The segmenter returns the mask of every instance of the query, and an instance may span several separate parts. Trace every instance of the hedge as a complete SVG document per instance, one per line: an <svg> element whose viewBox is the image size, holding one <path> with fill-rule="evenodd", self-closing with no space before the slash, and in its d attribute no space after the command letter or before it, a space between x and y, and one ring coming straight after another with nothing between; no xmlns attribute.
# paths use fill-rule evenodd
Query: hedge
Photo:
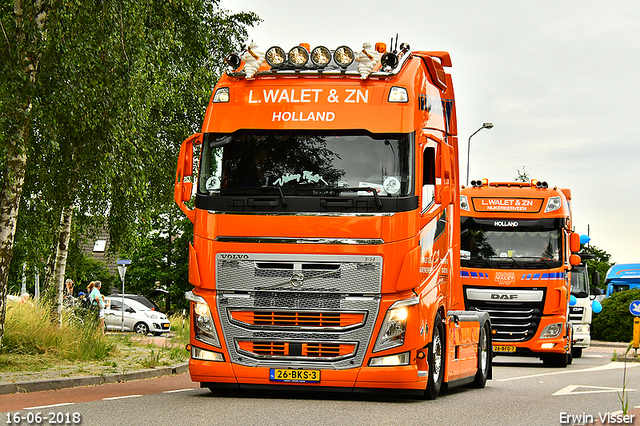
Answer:
<svg viewBox="0 0 640 426"><path fill-rule="evenodd" d="M591 338L595 340L621 342L630 342L633 338L633 321L634 317L629 310L630 303L636 300L640 300L640 289L628 290L612 294L610 297L606 298L602 301L602 311L598 314L594 314L592 321L591 332Z"/></svg>

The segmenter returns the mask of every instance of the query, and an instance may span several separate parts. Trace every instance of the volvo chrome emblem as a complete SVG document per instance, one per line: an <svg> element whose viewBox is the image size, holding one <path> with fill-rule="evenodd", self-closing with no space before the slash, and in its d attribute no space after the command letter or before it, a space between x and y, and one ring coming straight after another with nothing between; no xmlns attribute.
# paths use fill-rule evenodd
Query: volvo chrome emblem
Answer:
<svg viewBox="0 0 640 426"><path fill-rule="evenodd" d="M295 288L299 288L302 287L304 281L304 277L303 273L299 272L294 272L290 280L290 284Z"/></svg>

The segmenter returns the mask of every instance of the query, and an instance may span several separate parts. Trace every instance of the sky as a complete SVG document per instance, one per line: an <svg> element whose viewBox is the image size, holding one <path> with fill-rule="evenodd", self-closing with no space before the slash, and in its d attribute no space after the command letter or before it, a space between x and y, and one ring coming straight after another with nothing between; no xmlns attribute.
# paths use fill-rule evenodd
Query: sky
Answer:
<svg viewBox="0 0 640 426"><path fill-rule="evenodd" d="M606 251L614 263L640 263L640 195L637 187L640 176L640 2L636 0L595 1L591 0L484 1L470 0L359 1L317 0L312 2L287 0L221 0L220 6L231 12L255 12L263 21L249 31L249 38L263 51L275 44L287 50L302 42L334 48L344 44L359 50L364 42L388 42L398 34L398 41L408 43L413 50L444 50L451 54L453 66L446 70L452 74L456 96L460 158L461 182L466 182L467 146L470 136L486 122L494 123L493 129L483 129L470 139L470 180L487 178L491 181L514 181L520 171L549 185L571 189L574 230L581 234L589 234L592 244Z"/></svg>

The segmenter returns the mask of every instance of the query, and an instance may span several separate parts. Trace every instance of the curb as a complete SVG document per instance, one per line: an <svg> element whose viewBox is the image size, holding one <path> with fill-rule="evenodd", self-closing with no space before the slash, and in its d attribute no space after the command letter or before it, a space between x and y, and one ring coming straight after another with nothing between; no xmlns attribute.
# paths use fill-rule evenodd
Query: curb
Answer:
<svg viewBox="0 0 640 426"><path fill-rule="evenodd" d="M188 371L188 363L176 364L178 365L150 369L138 370L126 373L95 376L71 377L67 378L35 380L11 383L0 383L0 395L16 393L37 392L83 386L97 385L153 378L184 373Z"/></svg>

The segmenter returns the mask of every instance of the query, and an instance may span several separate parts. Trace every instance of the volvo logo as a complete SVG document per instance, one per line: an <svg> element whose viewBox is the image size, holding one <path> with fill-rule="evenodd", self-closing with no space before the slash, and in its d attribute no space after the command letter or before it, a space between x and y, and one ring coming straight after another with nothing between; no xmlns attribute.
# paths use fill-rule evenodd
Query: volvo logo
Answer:
<svg viewBox="0 0 640 426"><path fill-rule="evenodd" d="M222 254L220 255L222 259L232 259L245 260L249 259L249 255L247 254Z"/></svg>
<svg viewBox="0 0 640 426"><path fill-rule="evenodd" d="M299 288L302 287L304 281L304 277L303 273L299 272L294 272L290 280L290 284L295 288Z"/></svg>

